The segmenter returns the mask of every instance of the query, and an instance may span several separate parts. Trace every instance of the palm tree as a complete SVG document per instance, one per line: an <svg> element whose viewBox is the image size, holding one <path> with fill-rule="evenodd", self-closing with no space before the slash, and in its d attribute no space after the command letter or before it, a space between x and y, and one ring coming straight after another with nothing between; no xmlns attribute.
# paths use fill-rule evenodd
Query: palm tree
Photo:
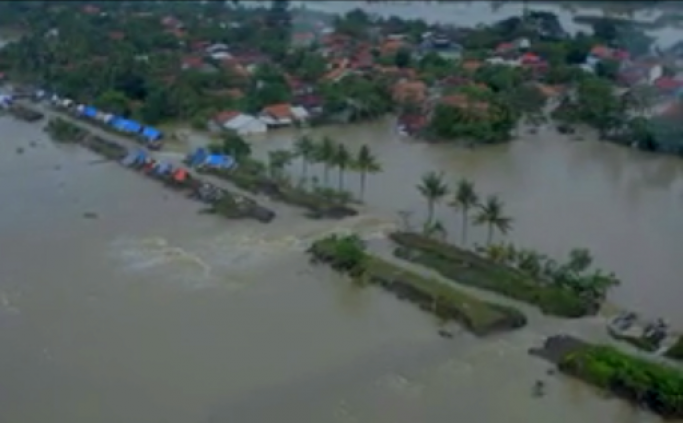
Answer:
<svg viewBox="0 0 683 423"><path fill-rule="evenodd" d="M338 190L343 192L344 186L344 176L345 172L349 167L352 163L352 157L349 151L344 144L338 144L336 147L332 162L338 169Z"/></svg>
<svg viewBox="0 0 683 423"><path fill-rule="evenodd" d="M474 225L486 225L488 229L487 240L487 245L490 245L493 238L494 230L499 230L502 234L506 234L512 229L512 218L505 216L503 212L504 204L497 195L492 195L487 197L486 201L479 206L481 211L475 217Z"/></svg>
<svg viewBox="0 0 683 423"><path fill-rule="evenodd" d="M479 205L479 197L474 187L474 183L464 178L458 181L453 199L449 206L453 207L456 210L460 210L462 213L462 220L461 243L465 246L467 242L467 233L469 217L469 213L471 209Z"/></svg>
<svg viewBox="0 0 683 423"><path fill-rule="evenodd" d="M366 185L366 178L368 174L377 173L381 171L381 166L377 159L373 154L367 145L363 145L358 152L354 163L355 167L360 173L360 198L363 199Z"/></svg>
<svg viewBox="0 0 683 423"><path fill-rule="evenodd" d="M268 152L269 161L268 159L268 168L271 178L280 180L283 179L285 169L292 162L293 156L291 152L286 150L276 150Z"/></svg>
<svg viewBox="0 0 683 423"><path fill-rule="evenodd" d="M314 155L316 163L322 163L324 167L323 174L323 184L327 187L329 180L329 172L333 162L336 152L336 146L334 141L329 137L325 136L316 147Z"/></svg>
<svg viewBox="0 0 683 423"><path fill-rule="evenodd" d="M303 135L296 141L294 147L294 151L297 156L301 158L302 162L302 178L305 182L308 178L308 167L309 163L313 160L314 156L315 149L315 145L312 139L308 135Z"/></svg>
<svg viewBox="0 0 683 423"><path fill-rule="evenodd" d="M433 220L435 207L449 192L448 187L444 181L444 174L431 171L422 176L421 182L417 187L420 193L425 199L427 201L428 211L426 226L430 226Z"/></svg>

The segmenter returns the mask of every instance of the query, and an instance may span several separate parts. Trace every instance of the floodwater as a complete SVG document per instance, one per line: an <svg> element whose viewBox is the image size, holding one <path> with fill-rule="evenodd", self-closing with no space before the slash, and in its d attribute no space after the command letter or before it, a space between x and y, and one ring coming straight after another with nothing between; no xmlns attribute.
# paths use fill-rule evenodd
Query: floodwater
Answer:
<svg viewBox="0 0 683 423"><path fill-rule="evenodd" d="M301 421L360 422L467 421L544 422L562 415L566 422L654 422L658 419L615 400L607 400L581 384L547 372L549 365L525 353L548 335L567 332L604 340L604 330L600 319L570 322L544 318L531 311L530 328L480 341L456 328L453 341L439 338L434 320L391 296L372 290L360 290L323 268L310 267L302 252L306 241L331 230L355 230L366 235L389 229L394 220L388 210L405 206L420 211L421 203L413 194L416 176L428 168L457 168L466 175L490 175L478 179L482 191L502 191L517 215L533 194L559 209L565 201L585 200L578 207L600 207L581 214L604 212L619 191L599 169L609 157L618 157L638 168L645 164L589 144L517 143L507 151L457 152L406 143L388 136L380 126L344 130L350 142L373 139L388 172L370 182L368 195L379 208L359 218L337 224L305 220L289 209L280 208L284 216L271 225L225 220L198 214L198 205L80 149L52 145L36 126L0 117L4 142L0 143L0 189L6 200L0 210L0 373L4 375L0 396L0 422L70 421L75 423L164 422L168 423ZM518 222L518 233L539 240L556 237L558 249L572 233L584 231L576 216L543 222L544 207L527 205ZM547 381L548 395L540 399L531 397L531 387L538 378ZM547 179L536 182L522 164L527 157ZM577 167L572 188L583 196L565 194L570 167ZM585 231L590 233L610 227L606 220ZM636 215L630 206L618 211ZM642 203L653 206L658 196ZM591 161L603 153L603 163Z"/></svg>
<svg viewBox="0 0 683 423"><path fill-rule="evenodd" d="M524 330L479 341L456 328L453 341L439 338L433 319L386 294L357 288L323 268L309 266L302 252L306 241L332 230L354 230L366 235L388 230L397 223L396 210L412 210L415 223L422 218L425 206L414 188L423 172L442 169L450 182L463 175L475 180L482 193L499 193L516 219L512 241L558 255L575 246L590 246L600 264L617 272L624 280L613 301L683 324L683 316L674 301L683 292L676 280L683 267L673 254L681 250L683 227L677 216L681 201L680 161L595 143L565 140L548 131L502 147L474 150L427 146L396 137L390 121L354 127L319 129L354 148L367 142L381 158L385 172L368 180L368 210L360 217L339 223L308 221L289 208L277 207L282 216L270 225L198 215L200 206L76 147L56 147L36 126L0 117L0 191L5 195L0 211L0 423L40 423L48 421L81 423L328 422L530 422L643 423L660 421L617 400L608 400L579 383L547 373L549 365L525 353L547 335L566 332L602 340L605 336L600 318L574 322L545 318L530 310L531 326ZM289 145L294 133L276 132L255 143L256 154ZM444 208L438 212L456 238L459 218ZM547 397L531 398L531 387L538 378L547 381ZM357 177L349 174L345 183L352 189L358 185ZM296 175L300 168L295 162L290 171Z"/></svg>

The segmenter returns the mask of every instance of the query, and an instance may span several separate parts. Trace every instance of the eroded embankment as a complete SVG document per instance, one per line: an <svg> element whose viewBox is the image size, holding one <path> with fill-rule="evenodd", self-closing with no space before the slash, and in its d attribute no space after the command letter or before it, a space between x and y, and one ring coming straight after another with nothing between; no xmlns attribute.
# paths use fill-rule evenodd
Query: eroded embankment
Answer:
<svg viewBox="0 0 683 423"><path fill-rule="evenodd" d="M378 286L395 294L398 298L409 301L423 310L448 321L457 321L477 336L482 336L497 332L512 330L524 326L527 320L524 314L516 309L481 300L457 289L432 279L427 278L383 260L365 251L361 241L357 237L350 236L342 237L334 235L315 241L308 251L314 263L321 262L329 265L336 270L348 274L360 283L367 283Z"/></svg>
<svg viewBox="0 0 683 423"><path fill-rule="evenodd" d="M250 218L265 223L272 221L275 217L275 212L260 205L252 199L212 185L180 168L174 169L167 167L162 173L153 161L142 161L134 160L128 167L148 177L159 181L169 188L187 195L210 206L209 211L233 219ZM46 127L46 131L55 142L77 144L107 159L120 162L131 153L127 148L109 139L97 136L85 129L63 118L51 118Z"/></svg>
<svg viewBox="0 0 683 423"><path fill-rule="evenodd" d="M542 347L530 350L530 354L544 358L557 365L560 371L656 413L666 418L683 418L683 373L676 368L629 355L613 347L589 343L574 337L562 335L548 338Z"/></svg>

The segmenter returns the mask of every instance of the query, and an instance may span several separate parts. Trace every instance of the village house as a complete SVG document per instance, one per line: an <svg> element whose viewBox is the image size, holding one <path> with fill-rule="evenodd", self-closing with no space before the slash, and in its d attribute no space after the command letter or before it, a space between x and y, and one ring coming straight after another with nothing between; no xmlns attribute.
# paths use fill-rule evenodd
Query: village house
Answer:
<svg viewBox="0 0 683 423"><path fill-rule="evenodd" d="M283 103L281 104L276 104L265 107L260 114L259 117L269 128L274 128L291 126L296 123L304 123L308 120L310 116L307 110L299 106L293 106L290 104Z"/></svg>
<svg viewBox="0 0 683 423"><path fill-rule="evenodd" d="M247 115L237 111L224 111L215 116L209 124L212 129L217 128L223 130L233 131L242 136L263 134L267 132L267 125L259 119L253 116Z"/></svg>
<svg viewBox="0 0 683 423"><path fill-rule="evenodd" d="M392 91L393 100L398 103L407 104L405 103L420 104L426 100L428 93L428 87L424 82L418 81L402 80L395 84Z"/></svg>

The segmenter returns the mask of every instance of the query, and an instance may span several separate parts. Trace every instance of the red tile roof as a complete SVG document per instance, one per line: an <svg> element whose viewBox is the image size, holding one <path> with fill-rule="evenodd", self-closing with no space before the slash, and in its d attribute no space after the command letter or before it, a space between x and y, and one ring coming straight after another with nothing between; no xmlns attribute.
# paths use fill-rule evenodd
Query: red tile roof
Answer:
<svg viewBox="0 0 683 423"><path fill-rule="evenodd" d="M291 104L281 103L283 104L276 104L268 106L263 109L263 113L267 114L277 119L286 119L292 117Z"/></svg>
<svg viewBox="0 0 683 423"><path fill-rule="evenodd" d="M393 96L394 100L399 102L412 101L419 103L423 102L427 95L427 87L425 83L421 81L403 81L395 84L393 91Z"/></svg>

